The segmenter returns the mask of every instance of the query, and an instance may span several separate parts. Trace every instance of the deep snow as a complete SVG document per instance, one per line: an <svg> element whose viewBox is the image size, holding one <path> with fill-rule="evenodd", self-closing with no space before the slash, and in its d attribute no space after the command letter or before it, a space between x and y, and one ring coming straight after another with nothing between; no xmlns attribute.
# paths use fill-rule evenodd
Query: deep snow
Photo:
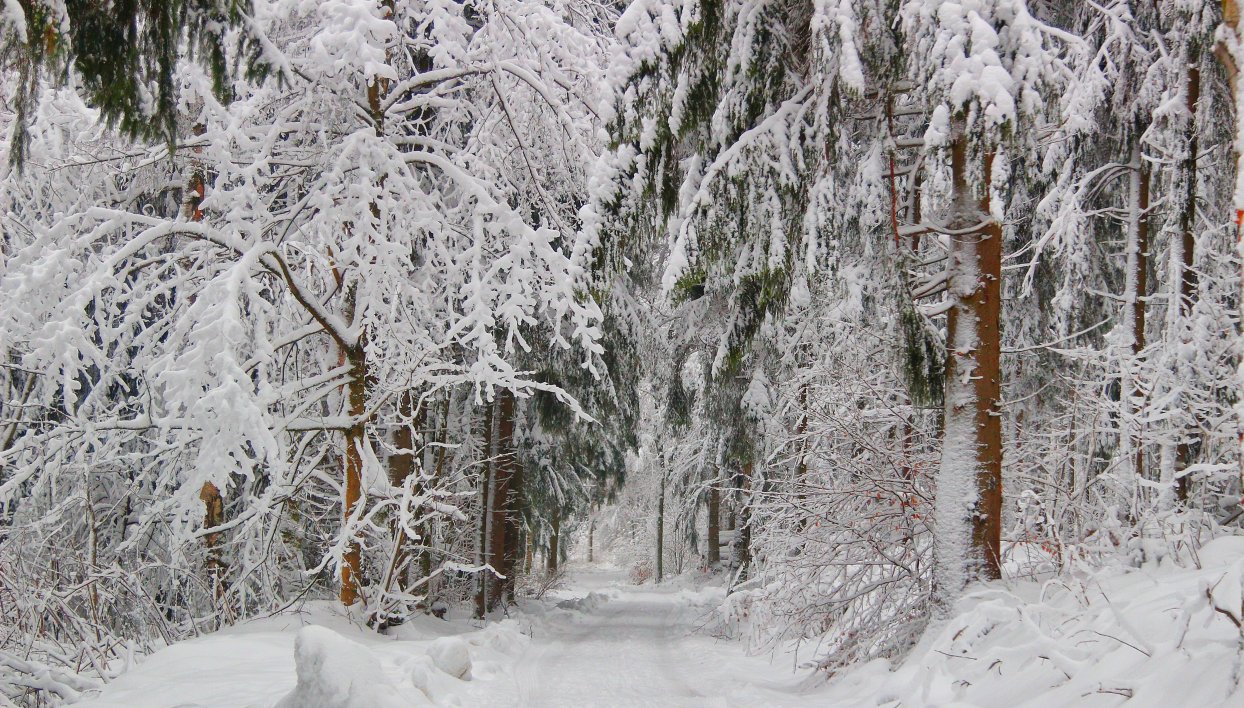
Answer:
<svg viewBox="0 0 1244 708"><path fill-rule="evenodd" d="M1241 634L1234 621L1244 621L1244 537L1222 537L1190 553L1139 569L1076 569L1055 578L1014 580L976 588L959 604L956 616L930 628L922 641L897 668L882 660L856 667L825 682L796 667L792 652L764 658L745 655L741 642L713 637L724 590L680 581L659 587L629 585L622 571L596 568L575 571L568 588L539 601L526 601L512 617L480 629L467 620L443 621L421 616L386 638L353 626L329 604L312 604L300 613L256 621L156 652L85 704L97 708L271 707L281 700L301 708L377 708L388 705L571 707L710 706L716 708L923 706L1153 706L1241 706ZM295 643L305 680L295 682Z"/></svg>
<svg viewBox="0 0 1244 708"><path fill-rule="evenodd" d="M715 638L705 631L725 593L720 587L632 586L621 570L587 569L575 572L567 589L553 593L543 602L525 601L520 613L480 630L467 621L444 621L422 617L385 637L356 628L328 604L310 604L302 613L251 622L159 651L110 684L99 697L81 704L93 708L267 708L288 697L283 705L304 708L369 708L392 705L556 707L726 706L748 708L815 705L799 693L800 676L791 671L791 663L746 656L740 642ZM295 643L309 676L296 687Z"/></svg>

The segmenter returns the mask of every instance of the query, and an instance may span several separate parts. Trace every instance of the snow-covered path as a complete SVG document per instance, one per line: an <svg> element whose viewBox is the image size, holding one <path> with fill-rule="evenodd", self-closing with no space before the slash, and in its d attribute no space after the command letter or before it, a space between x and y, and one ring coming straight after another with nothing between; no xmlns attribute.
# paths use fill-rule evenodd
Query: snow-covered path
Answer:
<svg viewBox="0 0 1244 708"><path fill-rule="evenodd" d="M720 595L711 591L690 592L664 588L629 586L619 572L581 571L573 575L570 589L558 595L569 598L534 626L531 647L513 668L512 688L504 681L491 682L493 704L541 708L596 706L758 706L787 706L810 705L809 697L796 695L798 679L787 666L777 666L762 658L744 656L740 643L715 639L699 630Z"/></svg>
<svg viewBox="0 0 1244 708"><path fill-rule="evenodd" d="M543 601L525 600L511 617L484 626L463 617L444 621L420 614L384 636L352 624L333 601L318 601L273 617L254 620L154 652L82 704L96 708L271 708L292 690L318 686L322 691L296 693L287 708L651 708L789 708L800 706L863 708L934 705L1098 708L1244 705L1238 615L1244 566L1244 536L1223 536L1198 548L1195 562L1150 564L1143 568L1045 580L1016 580L977 587L965 597L956 616L933 627L897 668L882 659L855 666L825 684L814 681L807 692L798 690L808 671L792 671L791 658L749 657L737 641L715 639L709 630L725 593L720 587L632 586L619 571L579 569L566 588Z"/></svg>
<svg viewBox="0 0 1244 708"><path fill-rule="evenodd" d="M509 708L629 708L666 707L759 708L825 705L797 691L800 678L789 664L745 655L741 642L717 639L704 629L725 594L719 586L695 589L630 585L621 571L582 569L572 574L568 587L539 602L526 599L510 619L480 628L467 618L446 622L421 615L386 637L351 624L332 602L311 603L301 611L252 621L157 651L85 702L93 708L270 708L295 687L295 640L309 624L332 630L315 634L318 654L309 663L309 674L341 689L341 697L308 704L300 697L300 708L377 708L376 699L392 699L392 705ZM462 679L441 670L443 664L428 659L439 647L458 647L469 656L469 672Z"/></svg>

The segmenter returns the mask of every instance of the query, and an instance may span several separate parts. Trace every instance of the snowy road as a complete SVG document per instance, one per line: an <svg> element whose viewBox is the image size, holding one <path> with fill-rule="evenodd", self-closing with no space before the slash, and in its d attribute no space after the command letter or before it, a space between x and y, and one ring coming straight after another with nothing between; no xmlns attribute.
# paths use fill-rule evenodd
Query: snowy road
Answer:
<svg viewBox="0 0 1244 708"><path fill-rule="evenodd" d="M715 639L707 629L724 594L720 588L634 587L618 571L578 570L565 590L542 602L523 600L521 611L483 627L464 617L444 621L420 614L387 636L351 624L334 601L315 601L296 611L247 622L140 657L136 665L80 705L96 708L270 708L294 690L293 708L678 708L697 707L724 708L863 708L936 705L1093 708L1198 706L1239 708L1240 633L1225 609L1239 607L1244 569L1244 536L1223 536L1199 548L1196 567L1162 566L1057 582L1017 581L978 588L962 603L962 611L927 635L895 671L884 659L860 665L804 693L798 689L807 672L793 672L790 658L747 657L740 642ZM319 685L323 700L306 700L300 689Z"/></svg>
<svg viewBox="0 0 1244 708"><path fill-rule="evenodd" d="M620 572L580 571L573 576L570 589L558 595L569 599L532 626L533 641L507 677L477 684L489 694L478 696L493 705L520 706L524 708L668 706L675 707L767 707L812 705L811 697L796 695L799 679L787 665L773 665L767 658L747 657L738 642L714 639L701 630L721 594L629 585Z"/></svg>
<svg viewBox="0 0 1244 708"><path fill-rule="evenodd" d="M446 622L422 615L386 637L351 624L332 602L310 603L303 611L249 622L157 651L84 703L92 708L269 708L295 688L295 637L312 624L332 630L318 633L307 674L341 691L341 697L311 704L300 698L300 708L376 708L375 696L390 696L394 705L469 708L645 708L649 707L780 708L826 704L796 690L801 677L791 670L791 663L746 656L741 642L715 639L705 628L723 597L721 588L686 589L630 585L621 571L591 569L574 572L568 587L541 602L526 600L512 618L480 628L471 620L461 618ZM469 675L458 678L429 658L444 641L469 654Z"/></svg>

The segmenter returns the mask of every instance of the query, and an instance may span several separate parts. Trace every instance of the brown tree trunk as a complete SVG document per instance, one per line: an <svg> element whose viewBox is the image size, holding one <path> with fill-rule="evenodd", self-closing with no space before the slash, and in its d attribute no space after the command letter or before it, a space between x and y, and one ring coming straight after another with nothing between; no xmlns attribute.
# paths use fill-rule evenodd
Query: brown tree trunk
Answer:
<svg viewBox="0 0 1244 708"><path fill-rule="evenodd" d="M347 352L351 378L346 385L347 403L347 413L352 421L345 434L344 469L343 528L354 513L361 499L363 463L363 450L366 443L366 434L364 417L366 412L366 381L367 375L366 360L363 346L361 342ZM341 567L340 601L347 607L354 605L360 599L361 567L361 551L357 541L352 540L348 543Z"/></svg>
<svg viewBox="0 0 1244 708"><path fill-rule="evenodd" d="M518 556L518 540L521 530L521 519L517 508L518 486L521 480L514 440L516 406L513 393L503 389L498 395L498 426L497 449L489 527L490 542L489 551L490 562L503 578L494 579L489 596L489 609L494 608L508 597L512 597Z"/></svg>
<svg viewBox="0 0 1244 708"><path fill-rule="evenodd" d="M978 323L977 369L973 374L976 397L976 423L979 434L978 476L977 485L980 501L973 532L973 548L984 556L983 577L993 579L1000 578L1002 507L1002 466L1003 456L1001 422L1000 317L1001 306L1002 226L995 220L990 219L977 249L982 285L973 299L973 307ZM987 214L989 209L988 182L986 177L981 212ZM986 158L987 163L993 159L991 155Z"/></svg>
<svg viewBox="0 0 1244 708"><path fill-rule="evenodd" d="M707 562L710 570L718 569L720 562L720 475L710 483L707 499L707 531L706 535L707 553Z"/></svg>
<svg viewBox="0 0 1244 708"><path fill-rule="evenodd" d="M1216 55L1225 70L1234 110L1233 119L1234 134L1238 136L1241 131L1241 121L1244 117L1244 111L1240 109L1241 89L1241 79L1236 60L1226 43L1220 41L1215 48ZM1235 187L1232 202L1236 235L1236 248L1240 250L1244 236L1244 190L1240 190L1241 164L1242 155L1237 142L1232 155L1232 183ZM1236 42L1244 40L1239 3L1235 0L1222 0L1222 15L1227 37ZM1237 442L1239 449L1244 453L1244 420L1239 420L1238 424ZM1240 454L1238 476L1241 485L1244 486L1244 454ZM1240 274L1240 283L1239 302L1244 302L1244 269ZM1237 382L1237 386L1244 386L1244 375Z"/></svg>
<svg viewBox="0 0 1244 708"><path fill-rule="evenodd" d="M1132 467L1122 472L1126 477L1125 506L1128 519L1135 520L1140 499L1141 481L1144 477L1144 450L1140 428L1138 401L1141 394L1141 387L1136 376L1137 363L1145 342L1145 302L1147 279L1148 219L1147 221L1149 175L1142 151L1138 130L1132 141L1127 165L1128 185L1127 217L1125 230L1123 311L1120 315L1121 341L1127 353L1119 352L1119 399L1120 407L1119 430L1119 454Z"/></svg>
<svg viewBox="0 0 1244 708"><path fill-rule="evenodd" d="M393 434L394 454L388 459L389 482L396 489L404 489L408 480L415 470L415 440L414 429L421 426L421 421L426 419L426 408L420 410L419 420L414 420L414 392L406 391L401 394L397 405L399 423ZM403 591L408 587L412 556L416 553L412 543L401 523L400 511L394 515L391 525L394 545L391 563L385 578L384 591L388 592L394 584ZM415 495L421 494L421 485L416 481L412 490Z"/></svg>
<svg viewBox="0 0 1244 708"><path fill-rule="evenodd" d="M1000 399L1000 294L1002 251L1002 226L990 216L989 189L993 154L985 154L980 199L973 198L967 179L967 142L962 121L958 121L951 149L953 187L951 229L960 232L951 236L950 296L956 299L948 314L945 415L942 465L938 476L937 523L937 580L943 601L952 601L969 581L1000 578L1000 547L1002 500L1002 447Z"/></svg>
<svg viewBox="0 0 1244 708"><path fill-rule="evenodd" d="M514 603L517 586L517 573L522 552L522 543L526 531L523 518L524 511L522 493L524 482L524 469L521 463L515 435L516 419L516 403L512 392L506 391L510 404L509 462L510 466L509 493L507 497L505 564L507 569L506 596L509 602Z"/></svg>
<svg viewBox="0 0 1244 708"><path fill-rule="evenodd" d="M367 444L365 423L366 405L367 369L365 336L361 336L345 353L351 369L351 380L347 385L347 410L352 422L346 432L345 449L343 508L343 519L348 521L361 499L363 460L363 448ZM360 598L361 576L361 550L357 541L352 540L348 543L341 567L340 601L347 607L354 605ZM366 92L375 135L384 136L384 113L381 103L388 90L388 80L372 76ZM352 283L346 287L343 311L347 321L354 321L358 313L357 290ZM379 205L374 202L370 205L373 217L380 218ZM388 17L392 12L392 2L385 2ZM339 282L345 279L338 273Z"/></svg>
<svg viewBox="0 0 1244 708"><path fill-rule="evenodd" d="M1183 168L1186 186L1180 219L1182 238L1182 254L1180 292L1180 313L1185 319L1190 317L1196 295L1198 280L1194 267L1196 243L1197 153L1199 148L1196 124L1196 114L1200 88L1199 56L1194 48L1190 52L1186 91L1186 109L1189 114L1186 141L1188 153L1185 158ZM1193 463L1194 449L1187 436L1196 435L1196 429L1185 431L1177 448L1177 469L1176 497L1182 503L1186 503L1189 495L1190 478L1182 473Z"/></svg>
<svg viewBox="0 0 1244 708"><path fill-rule="evenodd" d="M217 531L204 535L204 543L206 550L205 566L215 599L220 600L225 592L224 577L227 569L223 559L222 543L223 539L223 532ZM205 507L204 528L213 528L222 525L224 521L224 510L223 499L216 485L211 482L205 482L201 488L200 497Z"/></svg>
<svg viewBox="0 0 1244 708"><path fill-rule="evenodd" d="M1139 211L1137 228L1136 285L1135 299L1133 303L1133 336L1132 355L1137 358L1140 356L1146 344L1146 302L1148 286L1149 226L1148 212L1150 204L1150 170L1141 157L1139 167L1139 189L1138 199ZM1145 460L1143 447L1138 444L1135 456L1135 470L1138 478L1144 478ZM1141 394L1138 384L1134 382L1132 396L1138 398Z"/></svg>
<svg viewBox="0 0 1244 708"><path fill-rule="evenodd" d="M223 558L223 532L213 532L204 536L205 556L205 567L215 600L220 600L225 592L224 579L226 568ZM196 157L193 162L184 205L184 213L189 220L198 222L203 220L204 216L201 205L205 197L205 180L206 176L204 167ZM213 482L205 482L201 488L199 496L205 507L204 528L208 529L220 526L224 521L224 507L222 495L218 487ZM196 124L193 131L196 136L202 136L206 131L204 124ZM203 148L194 148L195 155L201 154Z"/></svg>
<svg viewBox="0 0 1244 708"><path fill-rule="evenodd" d="M559 557L560 515L555 511L550 521L551 527L548 548L548 554L546 558L546 570L551 574L557 572L559 564Z"/></svg>
<svg viewBox="0 0 1244 708"><path fill-rule="evenodd" d="M1138 356L1146 345L1146 302L1148 283L1147 277L1149 250L1149 223L1148 214L1150 198L1150 169L1142 162L1140 169L1139 204L1141 210L1138 224L1137 283L1136 299L1133 305L1133 354Z"/></svg>

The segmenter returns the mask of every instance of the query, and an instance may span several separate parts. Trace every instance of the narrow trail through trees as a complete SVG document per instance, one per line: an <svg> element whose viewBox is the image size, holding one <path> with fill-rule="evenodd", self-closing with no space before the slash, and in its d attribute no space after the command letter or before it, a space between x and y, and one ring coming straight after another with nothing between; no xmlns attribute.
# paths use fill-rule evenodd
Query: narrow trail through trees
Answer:
<svg viewBox="0 0 1244 708"><path fill-rule="evenodd" d="M593 706L748 707L811 706L812 697L796 693L801 678L790 671L788 660L746 656L739 642L716 639L702 627L717 604L717 594L666 587L629 585L622 570L578 569L557 611L551 612L542 626L535 629L529 652L514 666L511 685L502 679L488 686L495 705L538 706L545 708Z"/></svg>

